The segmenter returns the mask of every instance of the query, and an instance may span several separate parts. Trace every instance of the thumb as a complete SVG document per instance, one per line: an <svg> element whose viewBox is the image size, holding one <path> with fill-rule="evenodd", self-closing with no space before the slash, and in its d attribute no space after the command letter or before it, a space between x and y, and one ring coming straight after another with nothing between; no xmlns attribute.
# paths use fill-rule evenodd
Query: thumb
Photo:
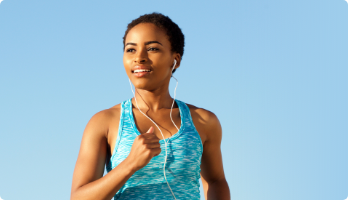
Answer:
<svg viewBox="0 0 348 200"><path fill-rule="evenodd" d="M153 129L152 125L146 133L154 133L154 127Z"/></svg>

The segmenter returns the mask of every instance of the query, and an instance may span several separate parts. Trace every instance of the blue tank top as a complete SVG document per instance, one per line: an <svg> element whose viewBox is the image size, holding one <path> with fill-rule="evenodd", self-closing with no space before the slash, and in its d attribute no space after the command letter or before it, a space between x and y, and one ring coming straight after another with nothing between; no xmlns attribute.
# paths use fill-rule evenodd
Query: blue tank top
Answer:
<svg viewBox="0 0 348 200"><path fill-rule="evenodd" d="M168 139L167 151L166 176L172 190L177 200L183 199L200 200L199 182L200 174L201 157L203 152L203 148L200 136L194 126L188 106L179 100L175 100L179 108L181 120L181 126L178 132ZM165 147L164 140L160 140L161 150L160 155L153 157L147 165L133 174L114 196L114 200L129 199L174 199L164 178L163 169L165 153ZM121 105L121 114L118 135L116 140L116 144L109 162L106 167L108 173L124 160L129 154L134 140L140 133L136 127L133 115L131 99L124 101Z"/></svg>

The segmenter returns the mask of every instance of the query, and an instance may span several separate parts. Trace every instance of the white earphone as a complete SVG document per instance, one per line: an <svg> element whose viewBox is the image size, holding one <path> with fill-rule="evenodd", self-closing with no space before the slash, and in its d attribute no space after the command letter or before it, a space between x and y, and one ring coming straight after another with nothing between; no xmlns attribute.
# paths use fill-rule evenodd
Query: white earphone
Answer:
<svg viewBox="0 0 348 200"><path fill-rule="evenodd" d="M175 68L177 62L175 58L174 61L174 65L173 63L172 73Z"/></svg>

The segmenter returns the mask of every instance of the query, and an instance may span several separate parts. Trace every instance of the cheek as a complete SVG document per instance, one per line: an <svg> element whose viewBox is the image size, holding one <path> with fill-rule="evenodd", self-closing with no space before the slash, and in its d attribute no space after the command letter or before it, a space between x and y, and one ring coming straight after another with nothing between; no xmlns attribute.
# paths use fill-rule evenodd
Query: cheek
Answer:
<svg viewBox="0 0 348 200"><path fill-rule="evenodd" d="M131 67L131 63L132 63L131 59L126 56L123 56L123 63L125 68L128 74L128 69L132 68Z"/></svg>
<svg viewBox="0 0 348 200"><path fill-rule="evenodd" d="M159 68L156 70L164 71L169 70L169 66L171 65L170 62L171 59L170 56L165 55L161 55L157 54L159 55L155 55L150 58L152 62L153 65Z"/></svg>

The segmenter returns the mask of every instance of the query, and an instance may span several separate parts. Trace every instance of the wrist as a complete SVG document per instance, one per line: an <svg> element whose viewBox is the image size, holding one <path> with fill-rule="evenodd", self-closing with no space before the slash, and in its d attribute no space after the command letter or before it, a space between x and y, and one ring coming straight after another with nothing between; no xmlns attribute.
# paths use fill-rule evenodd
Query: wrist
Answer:
<svg viewBox="0 0 348 200"><path fill-rule="evenodd" d="M137 171L140 169L138 169L134 166L134 162L132 162L128 157L123 161L125 166L129 171L129 173L133 174Z"/></svg>

